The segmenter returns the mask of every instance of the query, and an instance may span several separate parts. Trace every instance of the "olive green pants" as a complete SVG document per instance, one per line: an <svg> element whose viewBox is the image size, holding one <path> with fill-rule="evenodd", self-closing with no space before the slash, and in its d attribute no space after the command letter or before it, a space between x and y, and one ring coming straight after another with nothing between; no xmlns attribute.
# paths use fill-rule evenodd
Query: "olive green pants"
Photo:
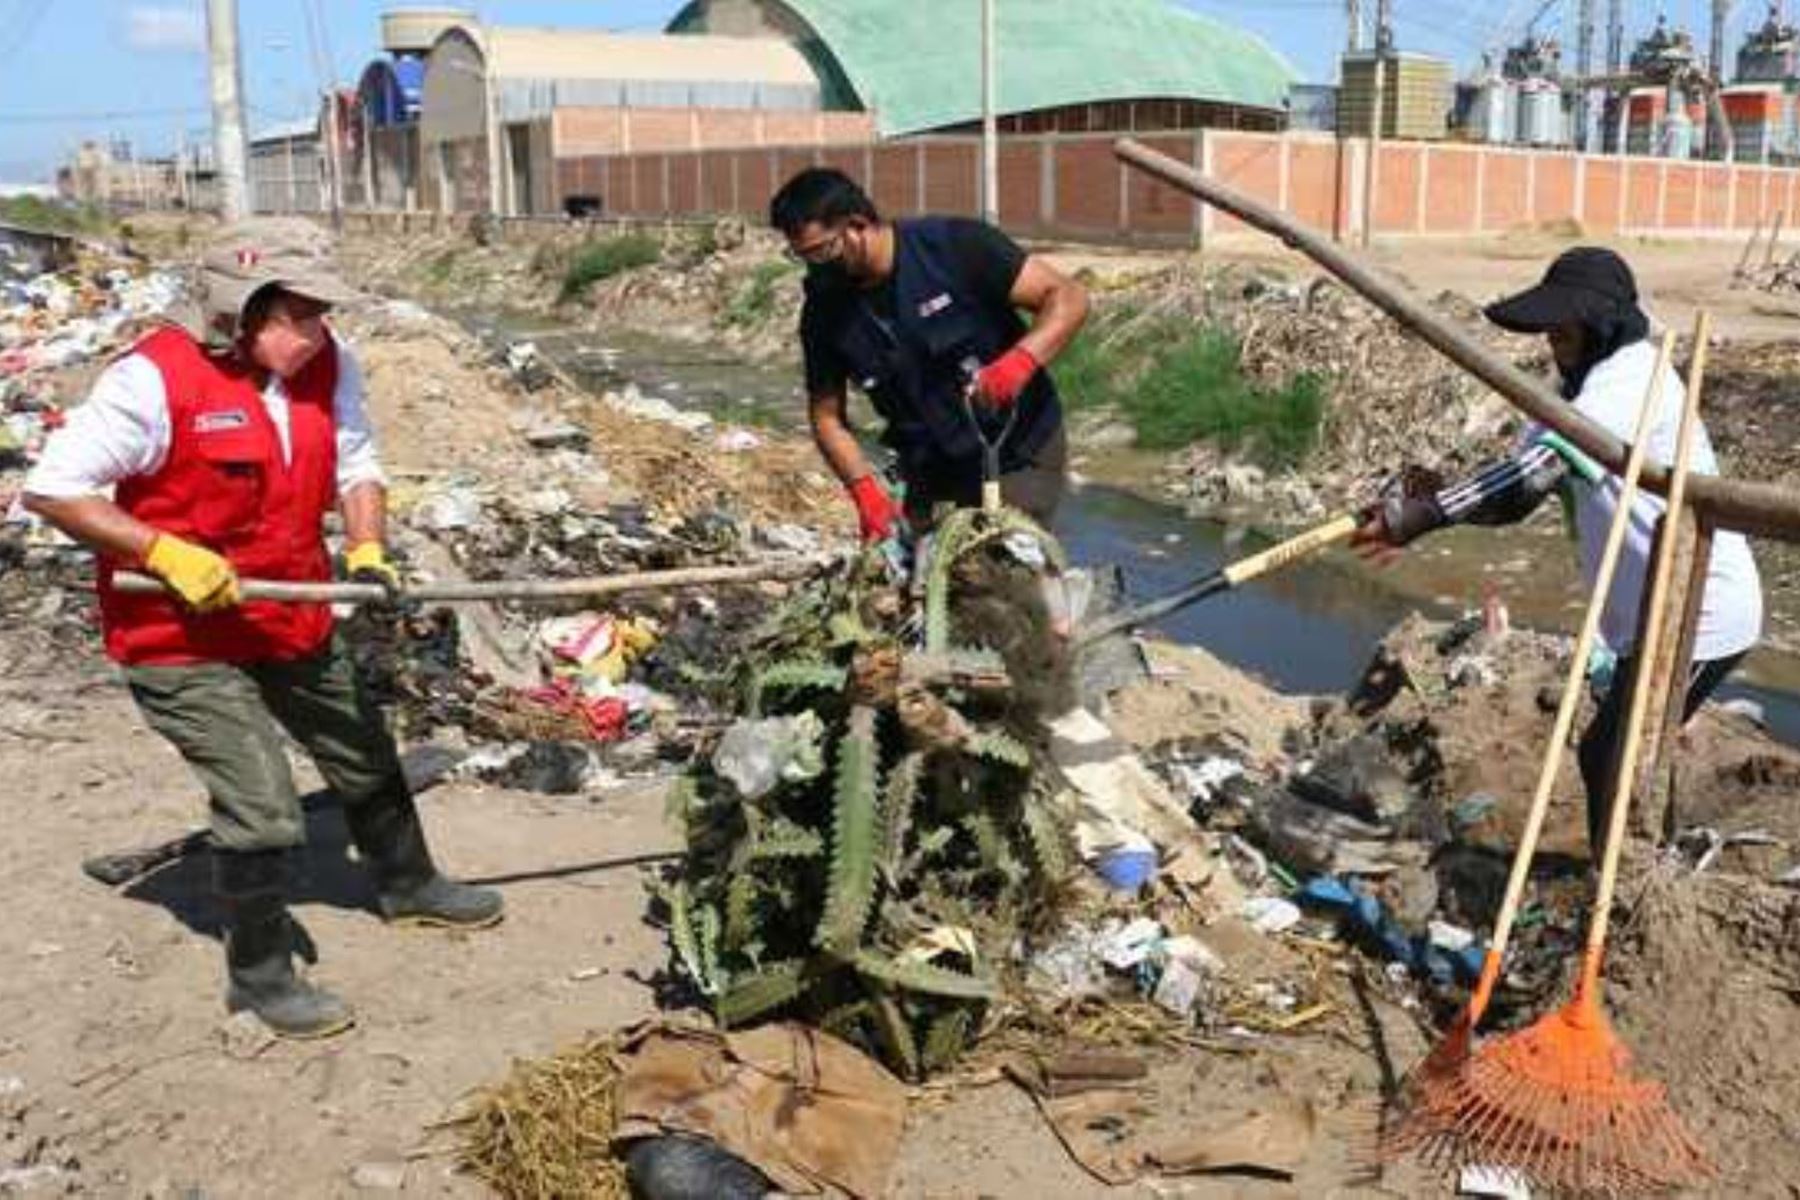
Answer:
<svg viewBox="0 0 1800 1200"><path fill-rule="evenodd" d="M350 655L335 635L320 652L300 660L239 665L216 663L174 666L133 666L125 669L126 682L148 724L177 748L209 793L211 833L217 847L231 851L287 849L304 842L304 818L280 734L283 729L310 754L327 784L347 807L373 796L401 773L398 753L380 712L359 687Z"/></svg>

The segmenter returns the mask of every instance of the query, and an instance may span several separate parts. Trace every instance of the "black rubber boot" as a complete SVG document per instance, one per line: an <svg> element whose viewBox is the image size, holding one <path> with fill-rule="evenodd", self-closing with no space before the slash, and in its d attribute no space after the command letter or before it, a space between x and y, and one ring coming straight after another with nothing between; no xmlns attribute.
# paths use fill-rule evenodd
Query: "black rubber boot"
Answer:
<svg viewBox="0 0 1800 1200"><path fill-rule="evenodd" d="M251 1011L278 1036L291 1039L327 1038L352 1027L354 1014L344 1001L298 976L292 958L298 952L309 964L317 961L316 949L302 927L290 916L283 898L286 851L227 852L214 851L216 885L227 911L225 943L228 971L227 1007L231 1012Z"/></svg>
<svg viewBox="0 0 1800 1200"><path fill-rule="evenodd" d="M345 806L345 815L354 844L374 875L380 914L391 923L458 928L480 928L498 923L504 915L502 899L498 891L455 882L442 875L433 863L415 804L403 780L396 779L363 803Z"/></svg>

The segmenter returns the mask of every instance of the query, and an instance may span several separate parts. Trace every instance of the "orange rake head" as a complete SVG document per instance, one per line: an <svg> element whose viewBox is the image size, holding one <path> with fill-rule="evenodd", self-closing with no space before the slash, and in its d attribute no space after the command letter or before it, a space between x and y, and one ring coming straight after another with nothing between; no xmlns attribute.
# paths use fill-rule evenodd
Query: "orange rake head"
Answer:
<svg viewBox="0 0 1800 1200"><path fill-rule="evenodd" d="M1409 1077L1401 1120L1381 1141L1384 1157L1418 1154L1434 1163L1481 1163L1514 1168L1546 1189L1577 1194L1624 1195L1658 1191L1699 1182L1712 1174L1711 1162L1670 1107L1661 1084L1632 1078L1629 1055L1587 988L1581 988L1568 1004L1526 1028L1471 1048L1467 1036L1451 1036Z"/></svg>

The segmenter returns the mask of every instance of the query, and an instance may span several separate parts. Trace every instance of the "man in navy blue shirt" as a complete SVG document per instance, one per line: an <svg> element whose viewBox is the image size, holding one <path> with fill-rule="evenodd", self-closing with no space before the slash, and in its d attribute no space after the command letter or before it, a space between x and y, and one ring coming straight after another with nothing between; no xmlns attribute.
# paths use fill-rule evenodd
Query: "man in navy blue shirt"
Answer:
<svg viewBox="0 0 1800 1200"><path fill-rule="evenodd" d="M938 503L972 506L979 502L983 449L963 398L972 392L975 416L991 423L989 437L1013 420L1000 457L1004 500L1048 525L1064 491L1067 453L1061 410L1047 367L1086 321L1086 289L988 224L967 218L925 217L885 222L863 189L840 171L813 167L791 178L770 201L770 221L788 239L790 255L808 266L801 326L811 427L820 451L851 495L865 542L889 537L903 509L891 498L849 428L845 409L850 385L864 392L887 424L881 439L895 454L905 491L904 516L916 527L927 526Z"/></svg>

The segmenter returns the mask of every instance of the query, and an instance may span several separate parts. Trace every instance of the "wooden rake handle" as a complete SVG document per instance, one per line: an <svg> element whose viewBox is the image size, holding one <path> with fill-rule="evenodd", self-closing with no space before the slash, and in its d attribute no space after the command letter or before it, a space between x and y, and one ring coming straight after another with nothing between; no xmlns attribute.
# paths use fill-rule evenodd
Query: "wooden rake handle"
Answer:
<svg viewBox="0 0 1800 1200"><path fill-rule="evenodd" d="M1550 740L1545 751L1528 815L1512 865L1490 948L1485 955L1482 971L1470 1000L1466 1020L1471 1027L1482 1018L1499 975L1524 892L1583 690L1590 656L1622 551L1656 413L1661 406L1664 378L1673 355L1674 337L1670 332L1662 338L1655 369L1634 432L1619 499L1571 659Z"/></svg>
<svg viewBox="0 0 1800 1200"><path fill-rule="evenodd" d="M1686 496L1690 457L1697 425L1710 339L1710 315L1703 309L1696 317L1689 376L1669 488L1664 536L1659 544L1627 717L1611 802L1602 869L1584 954L1577 996L1596 997L1626 827L1627 811L1635 783L1637 765L1654 672L1646 658L1659 643L1680 538L1674 535Z"/></svg>

